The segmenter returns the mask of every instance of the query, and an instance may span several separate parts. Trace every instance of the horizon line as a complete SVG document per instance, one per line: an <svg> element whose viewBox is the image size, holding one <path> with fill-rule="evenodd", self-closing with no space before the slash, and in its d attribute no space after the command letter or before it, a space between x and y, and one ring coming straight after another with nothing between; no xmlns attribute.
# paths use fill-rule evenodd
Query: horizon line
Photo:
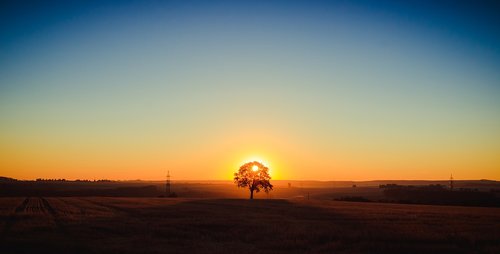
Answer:
<svg viewBox="0 0 500 254"><path fill-rule="evenodd" d="M450 181L449 177L448 179L382 179L360 180L328 180L306 179L270 179L273 181L293 181L316 182L366 182L389 181ZM84 179L76 178L72 179L62 178L43 178L21 179L5 176L0 176L0 178L6 178L13 179L19 181L36 181L37 179L48 180L54 180L77 181L77 180L84 181L96 181L103 180L120 182L133 181L155 182L160 181L164 181L167 179L108 179L104 178L94 179ZM205 182L210 181L234 181L231 179L171 179L171 181L177 181L175 182L185 181L192 182L201 181ZM461 179L453 178L453 181L500 181L500 180L496 179L489 179L485 178L477 179Z"/></svg>

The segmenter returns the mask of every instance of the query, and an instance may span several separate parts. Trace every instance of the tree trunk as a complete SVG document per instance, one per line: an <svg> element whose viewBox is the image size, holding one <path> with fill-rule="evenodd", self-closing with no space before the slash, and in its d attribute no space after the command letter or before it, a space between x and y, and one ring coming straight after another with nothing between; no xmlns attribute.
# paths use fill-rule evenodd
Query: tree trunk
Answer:
<svg viewBox="0 0 500 254"><path fill-rule="evenodd" d="M250 190L250 199L253 199L253 194L254 190Z"/></svg>

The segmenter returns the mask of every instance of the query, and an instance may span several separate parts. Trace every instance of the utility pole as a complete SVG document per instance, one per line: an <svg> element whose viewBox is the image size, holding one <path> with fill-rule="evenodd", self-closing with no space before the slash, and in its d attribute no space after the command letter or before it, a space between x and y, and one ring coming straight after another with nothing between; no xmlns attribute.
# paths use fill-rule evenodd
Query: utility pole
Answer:
<svg viewBox="0 0 500 254"><path fill-rule="evenodd" d="M169 170L166 177L166 189L165 191L166 197L170 196L171 192L171 188L170 177Z"/></svg>
<svg viewBox="0 0 500 254"><path fill-rule="evenodd" d="M453 183L454 180L452 174L450 176L450 190L453 191L454 185L454 181Z"/></svg>

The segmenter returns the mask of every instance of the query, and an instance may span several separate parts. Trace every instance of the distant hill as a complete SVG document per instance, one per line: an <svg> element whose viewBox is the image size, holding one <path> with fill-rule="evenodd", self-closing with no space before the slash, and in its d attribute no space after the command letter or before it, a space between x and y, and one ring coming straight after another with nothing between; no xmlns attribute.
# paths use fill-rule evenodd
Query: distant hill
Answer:
<svg viewBox="0 0 500 254"><path fill-rule="evenodd" d="M153 181L135 180L131 181L91 180L39 179L35 181L18 180L7 177L0 177L0 196L104 196L157 197L165 194L165 181ZM268 196L262 194L262 198L277 198L310 197L331 199L346 196L360 196L374 200L382 199L383 194L380 185L395 184L409 186L441 185L448 186L450 181L444 180L437 181L421 180L387 180L365 181L308 181L286 180L271 180L275 188ZM179 180L173 180L172 189L182 197L246 198L248 192L244 189L238 189L231 180L199 180L195 181ZM459 180L453 182L456 189L466 188L498 193L500 189L500 182L491 180Z"/></svg>
<svg viewBox="0 0 500 254"><path fill-rule="evenodd" d="M358 187L377 187L381 185L393 184L406 185L430 185L432 184L449 185L449 180L382 180L360 181L318 181L310 180L306 181L292 180L276 180L272 181L274 185L279 185L286 186L289 182L292 187L317 188L337 188L357 186ZM500 188L500 181L481 179L483 180L455 180L454 183L455 187L460 188L497 189L495 188Z"/></svg>

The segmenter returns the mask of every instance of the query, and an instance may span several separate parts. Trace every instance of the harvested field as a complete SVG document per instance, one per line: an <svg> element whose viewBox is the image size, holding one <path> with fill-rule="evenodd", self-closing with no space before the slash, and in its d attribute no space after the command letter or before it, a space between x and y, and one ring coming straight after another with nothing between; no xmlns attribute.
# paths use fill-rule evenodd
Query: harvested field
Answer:
<svg viewBox="0 0 500 254"><path fill-rule="evenodd" d="M185 199L147 198L101 198L93 197L71 198L51 198L30 197L26 198L0 198L0 211L2 227L1 244L2 253L119 253L187 253L191 252L206 253L297 253L306 252L329 253L333 252L346 253L420 253L424 252L483 253L500 253L500 208L488 208L365 203L311 200L293 200Z"/></svg>

